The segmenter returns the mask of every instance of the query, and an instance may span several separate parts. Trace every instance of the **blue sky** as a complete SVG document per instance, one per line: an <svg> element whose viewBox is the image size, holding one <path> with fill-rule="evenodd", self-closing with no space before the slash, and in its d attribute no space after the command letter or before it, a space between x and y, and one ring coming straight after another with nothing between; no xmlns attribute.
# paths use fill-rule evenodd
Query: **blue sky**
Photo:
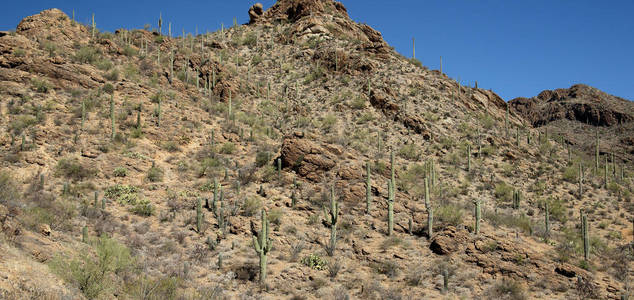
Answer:
<svg viewBox="0 0 634 300"><path fill-rule="evenodd" d="M464 85L478 80L479 87L491 89L507 100L521 96L531 97L545 89L564 88L576 83L584 83L621 97L634 101L634 19L631 15L634 10L634 1L589 1L539 0L521 1L517 0L477 1L473 0L397 1L380 1L342 0L353 20L368 24L382 33L385 40L403 55L410 57L412 53L412 37L416 37L416 57L429 68L438 69L439 57L443 56L443 71L453 78L459 78ZM200 32L217 30L221 23L231 25L235 16L240 24L248 21L247 10L255 1L117 1L36 1L11 1L4 3L0 16L0 30L13 30L22 18L50 7L57 7L70 14L74 8L77 21L89 23L91 13L95 12L97 25L102 30L112 31L117 28L142 28L144 24L156 25L158 16L161 11L165 24L172 21L173 31L180 32L184 29L193 33L197 25ZM265 8L271 7L273 0L261 1Z"/></svg>

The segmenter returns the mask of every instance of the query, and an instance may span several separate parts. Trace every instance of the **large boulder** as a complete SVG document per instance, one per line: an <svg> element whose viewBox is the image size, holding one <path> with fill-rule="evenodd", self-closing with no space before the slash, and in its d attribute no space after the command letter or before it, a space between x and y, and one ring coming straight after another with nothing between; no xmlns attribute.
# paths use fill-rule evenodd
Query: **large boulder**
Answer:
<svg viewBox="0 0 634 300"><path fill-rule="evenodd" d="M263 7L261 3L257 3L252 6L251 7L248 12L249 16L250 19L249 24L252 24L256 22L260 19L263 14Z"/></svg>
<svg viewBox="0 0 634 300"><path fill-rule="evenodd" d="M327 147L319 144L308 139L299 134L295 134L285 138L281 148L281 158L283 167L293 169L301 176L309 180L316 182L321 181L323 174L336 166L337 154L341 152L331 145Z"/></svg>

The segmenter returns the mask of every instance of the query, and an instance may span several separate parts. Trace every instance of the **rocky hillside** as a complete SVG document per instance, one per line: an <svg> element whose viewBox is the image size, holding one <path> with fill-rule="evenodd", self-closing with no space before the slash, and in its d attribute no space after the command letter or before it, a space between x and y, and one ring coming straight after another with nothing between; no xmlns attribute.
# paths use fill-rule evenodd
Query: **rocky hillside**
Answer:
<svg viewBox="0 0 634 300"><path fill-rule="evenodd" d="M629 162L634 161L634 139L632 135L634 131L634 102L611 95L589 86L578 84L566 89L547 90L532 98L517 98L509 101L511 108L536 128L553 132L564 136L567 142L576 148L584 150L588 154L593 155L596 147L595 136L600 135L601 142L598 149L602 155L611 155L612 153L621 160Z"/></svg>
<svg viewBox="0 0 634 300"><path fill-rule="evenodd" d="M343 4L328 0L281 0L266 10L258 3L248 10L251 22L207 34L173 37L163 29L120 29L112 34L74 21L60 10L50 9L24 19L14 30L0 35L0 298L91 299L359 299L482 298L527 299L615 298L630 294L634 263L632 236L634 207L632 163L615 155L598 167L579 150L562 143L562 135L532 127L533 120L508 107L493 91L460 85L446 75L396 53L374 28L351 21Z"/></svg>

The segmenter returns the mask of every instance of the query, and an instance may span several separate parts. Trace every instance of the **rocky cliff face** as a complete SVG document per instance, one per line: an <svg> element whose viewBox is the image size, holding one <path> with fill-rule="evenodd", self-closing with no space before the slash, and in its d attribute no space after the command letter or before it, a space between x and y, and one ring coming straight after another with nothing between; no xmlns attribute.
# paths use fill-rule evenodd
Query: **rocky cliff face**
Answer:
<svg viewBox="0 0 634 300"><path fill-rule="evenodd" d="M532 98L517 98L509 101L511 107L536 127L544 126L551 122L564 119L575 121L590 125L608 127L628 123L634 121L634 103L618 97L610 95L590 86L579 84L566 89L547 90L542 92L537 96Z"/></svg>
<svg viewBox="0 0 634 300"><path fill-rule="evenodd" d="M610 95L595 88L586 85L578 84L566 89L547 90L532 98L517 98L508 102L512 110L519 114L533 126L564 136L567 142L582 149L589 155L593 155L595 135L600 134L600 153L609 155L613 153L622 159L628 161L634 161L634 148L631 144L632 129L634 128L634 102Z"/></svg>

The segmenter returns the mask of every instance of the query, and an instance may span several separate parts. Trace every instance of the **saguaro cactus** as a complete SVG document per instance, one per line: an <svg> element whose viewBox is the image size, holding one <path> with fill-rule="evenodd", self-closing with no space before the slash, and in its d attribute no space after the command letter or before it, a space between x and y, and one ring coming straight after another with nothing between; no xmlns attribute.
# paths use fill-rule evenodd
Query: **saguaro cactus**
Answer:
<svg viewBox="0 0 634 300"><path fill-rule="evenodd" d="M196 228L198 233L202 233L203 218L202 205L202 201L199 197L197 200L196 211Z"/></svg>
<svg viewBox="0 0 634 300"><path fill-rule="evenodd" d="M388 198L387 202L388 208L388 236L391 236L393 232L393 216L394 196L394 185L392 181L388 181Z"/></svg>
<svg viewBox="0 0 634 300"><path fill-rule="evenodd" d="M469 144L467 144L467 160L468 164L467 165L467 171L470 172L471 170L471 145Z"/></svg>
<svg viewBox="0 0 634 300"><path fill-rule="evenodd" d="M425 177L424 180L424 203L426 208L429 208L430 206L430 201L429 184L430 182L429 177Z"/></svg>
<svg viewBox="0 0 634 300"><path fill-rule="evenodd" d="M395 184L395 165L394 152L392 148L390 151L390 155L391 173L391 183L394 184Z"/></svg>
<svg viewBox="0 0 634 300"><path fill-rule="evenodd" d="M85 120L86 114L86 110L85 101L86 100L82 101L81 110L81 129L83 132Z"/></svg>
<svg viewBox="0 0 634 300"><path fill-rule="evenodd" d="M428 218L427 231L428 229L428 238L431 239L433 235L433 206L432 208L431 206L427 208Z"/></svg>
<svg viewBox="0 0 634 300"><path fill-rule="evenodd" d="M259 277L260 284L264 284L266 277L267 259L267 255L271 249L271 241L269 238L269 225L266 212L263 208L261 214L261 231L259 232L257 237L253 235L253 246L257 254L259 254L260 266L260 279Z"/></svg>
<svg viewBox="0 0 634 300"><path fill-rule="evenodd" d="M510 106L507 102L506 109L505 126L505 134L508 138L509 130L509 110Z"/></svg>
<svg viewBox="0 0 634 300"><path fill-rule="evenodd" d="M371 188L370 167L370 163L368 160L366 163L366 213L368 214L370 213L371 193Z"/></svg>
<svg viewBox="0 0 634 300"><path fill-rule="evenodd" d="M545 203L545 235L547 240L550 234L550 230L549 213L549 207L548 203Z"/></svg>
<svg viewBox="0 0 634 300"><path fill-rule="evenodd" d="M587 262L589 258L589 250L590 244L589 246L588 226L587 217L586 215L582 215L582 230L583 242L584 258Z"/></svg>
<svg viewBox="0 0 634 300"><path fill-rule="evenodd" d="M111 139L114 140L116 133L115 122L115 118L114 97L115 96L111 95L110 108L111 127Z"/></svg>
<svg viewBox="0 0 634 300"><path fill-rule="evenodd" d="M481 204L479 200L475 200L477 201L474 201L475 207L475 233L476 235L479 234L480 230L481 209Z"/></svg>
<svg viewBox="0 0 634 300"><path fill-rule="evenodd" d="M327 220L329 226L331 230L330 240L330 244L328 248L328 254L332 256L336 248L337 232L337 226L339 210L338 202L335 200L334 191L334 185L332 184L330 192L330 207L329 211L323 206L324 216Z"/></svg>
<svg viewBox="0 0 634 300"><path fill-rule="evenodd" d="M95 19L95 15L96 14L92 13L92 27L91 25L92 36L93 40L95 38L95 34L96 26Z"/></svg>
<svg viewBox="0 0 634 300"><path fill-rule="evenodd" d="M444 267L442 272L443 276L443 292L445 292L445 294L448 290L449 274L447 268L448 267Z"/></svg>
<svg viewBox="0 0 634 300"><path fill-rule="evenodd" d="M599 167L599 138L598 131L596 131L596 135L595 150L595 169L598 173Z"/></svg>
<svg viewBox="0 0 634 300"><path fill-rule="evenodd" d="M583 194L583 177L582 166L580 163L579 166L578 178L579 192L579 198L581 198Z"/></svg>
<svg viewBox="0 0 634 300"><path fill-rule="evenodd" d="M87 226L84 226L82 229L82 241L83 243L87 243L88 241L88 230Z"/></svg>

